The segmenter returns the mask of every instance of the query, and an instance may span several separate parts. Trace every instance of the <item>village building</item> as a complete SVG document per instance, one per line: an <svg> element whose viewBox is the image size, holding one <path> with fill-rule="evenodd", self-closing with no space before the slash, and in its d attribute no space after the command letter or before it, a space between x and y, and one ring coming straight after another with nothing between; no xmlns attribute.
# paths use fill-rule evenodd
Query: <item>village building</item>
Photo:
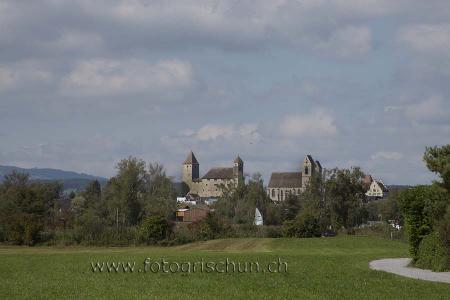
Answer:
<svg viewBox="0 0 450 300"><path fill-rule="evenodd" d="M219 198L222 194L222 186L230 187L234 187L244 180L243 169L244 164L241 158L237 156L233 163L233 167L215 167L210 169L204 176L200 178L199 173L199 163L192 151L191 151L184 162L182 172L182 180L189 188L189 196L196 198L202 198L206 199L213 198Z"/></svg>
<svg viewBox="0 0 450 300"><path fill-rule="evenodd" d="M388 194L388 189L381 180L373 180L370 185L368 191L367 189L366 196L367 196L369 200L375 200L379 199L386 198Z"/></svg>
<svg viewBox="0 0 450 300"><path fill-rule="evenodd" d="M188 207L177 209L176 214L176 222L197 222L205 218L207 215L211 210L207 207L193 207L191 208L187 206Z"/></svg>
<svg viewBox="0 0 450 300"><path fill-rule="evenodd" d="M309 183L311 179L311 177L316 175L321 176L322 174L322 167L319 161L314 160L311 155L306 155L303 161L301 168L301 172L276 172L272 173L267 190L268 195L272 201L284 201L290 194L297 195L304 191L306 187Z"/></svg>

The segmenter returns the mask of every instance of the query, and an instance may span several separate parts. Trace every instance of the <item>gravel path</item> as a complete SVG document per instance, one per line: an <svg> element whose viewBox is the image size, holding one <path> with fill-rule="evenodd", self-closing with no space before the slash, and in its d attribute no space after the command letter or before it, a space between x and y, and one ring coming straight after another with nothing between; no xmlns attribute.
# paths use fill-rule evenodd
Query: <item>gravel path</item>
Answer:
<svg viewBox="0 0 450 300"><path fill-rule="evenodd" d="M391 259L384 259L372 261L369 265L371 269L376 270L383 271L411 278L439 282L450 283L450 272L433 272L429 270L425 270L417 268L407 267L411 260L410 258L393 258Z"/></svg>

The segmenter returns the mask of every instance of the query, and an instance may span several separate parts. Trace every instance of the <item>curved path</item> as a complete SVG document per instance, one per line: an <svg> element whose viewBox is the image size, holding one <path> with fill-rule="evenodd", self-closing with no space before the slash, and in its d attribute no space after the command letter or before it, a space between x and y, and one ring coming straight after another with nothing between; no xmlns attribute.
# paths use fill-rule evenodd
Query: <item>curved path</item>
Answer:
<svg viewBox="0 0 450 300"><path fill-rule="evenodd" d="M450 272L433 272L429 270L425 270L417 268L407 267L411 260L410 258L393 258L391 259L386 259L376 260L369 263L370 268L374 270L384 271L411 278L439 282L450 283Z"/></svg>

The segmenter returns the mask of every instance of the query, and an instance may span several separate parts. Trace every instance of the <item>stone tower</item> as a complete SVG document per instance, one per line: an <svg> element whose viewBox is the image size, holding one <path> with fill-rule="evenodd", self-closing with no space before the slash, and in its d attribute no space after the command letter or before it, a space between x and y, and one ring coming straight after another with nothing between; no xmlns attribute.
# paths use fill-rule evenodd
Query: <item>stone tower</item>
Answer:
<svg viewBox="0 0 450 300"><path fill-rule="evenodd" d="M191 186L193 181L199 179L199 164L193 152L191 150L183 164L182 177L183 182L187 184L190 188Z"/></svg>
<svg viewBox="0 0 450 300"><path fill-rule="evenodd" d="M243 168L244 164L242 160L238 155L234 161L233 170L233 177L238 179L238 182L244 178L243 172Z"/></svg>
<svg viewBox="0 0 450 300"><path fill-rule="evenodd" d="M314 174L315 170L315 163L311 155L306 155L303 162L302 173L302 186L305 187L305 185L309 184L311 177Z"/></svg>

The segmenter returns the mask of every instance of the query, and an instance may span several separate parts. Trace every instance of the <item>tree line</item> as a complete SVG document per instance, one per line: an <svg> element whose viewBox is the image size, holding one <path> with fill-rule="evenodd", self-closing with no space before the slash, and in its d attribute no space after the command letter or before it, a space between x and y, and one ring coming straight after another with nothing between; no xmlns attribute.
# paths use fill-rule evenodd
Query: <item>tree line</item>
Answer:
<svg viewBox="0 0 450 300"><path fill-rule="evenodd" d="M310 183L300 195L289 195L285 201L273 202L267 194L260 174L255 174L245 182L240 182L237 187L222 186L223 193L205 219L185 226L175 223L176 196L187 192L178 189L161 164L147 163L140 159L131 157L122 160L116 165L117 173L102 187L98 181L91 182L82 192L70 195L69 207L64 207L62 185L56 182L30 182L28 175L14 172L6 176L0 186L0 241L6 243L32 245L39 243L55 244L60 243L69 244L125 245L145 243L156 243L168 245L210 238L243 236L288 237L314 237L334 235L338 233L355 234L370 221L383 222L382 231L403 233L398 228L404 225L414 261L420 266L437 269L448 268L450 260L450 207L449 203L450 173L450 146L427 148L424 157L427 167L441 178L431 185L414 187L403 191L392 191L386 200L368 201L365 194L368 187L363 184L364 173L358 168L328 170L323 176L313 176ZM256 207L263 215L265 227L253 226Z"/></svg>

